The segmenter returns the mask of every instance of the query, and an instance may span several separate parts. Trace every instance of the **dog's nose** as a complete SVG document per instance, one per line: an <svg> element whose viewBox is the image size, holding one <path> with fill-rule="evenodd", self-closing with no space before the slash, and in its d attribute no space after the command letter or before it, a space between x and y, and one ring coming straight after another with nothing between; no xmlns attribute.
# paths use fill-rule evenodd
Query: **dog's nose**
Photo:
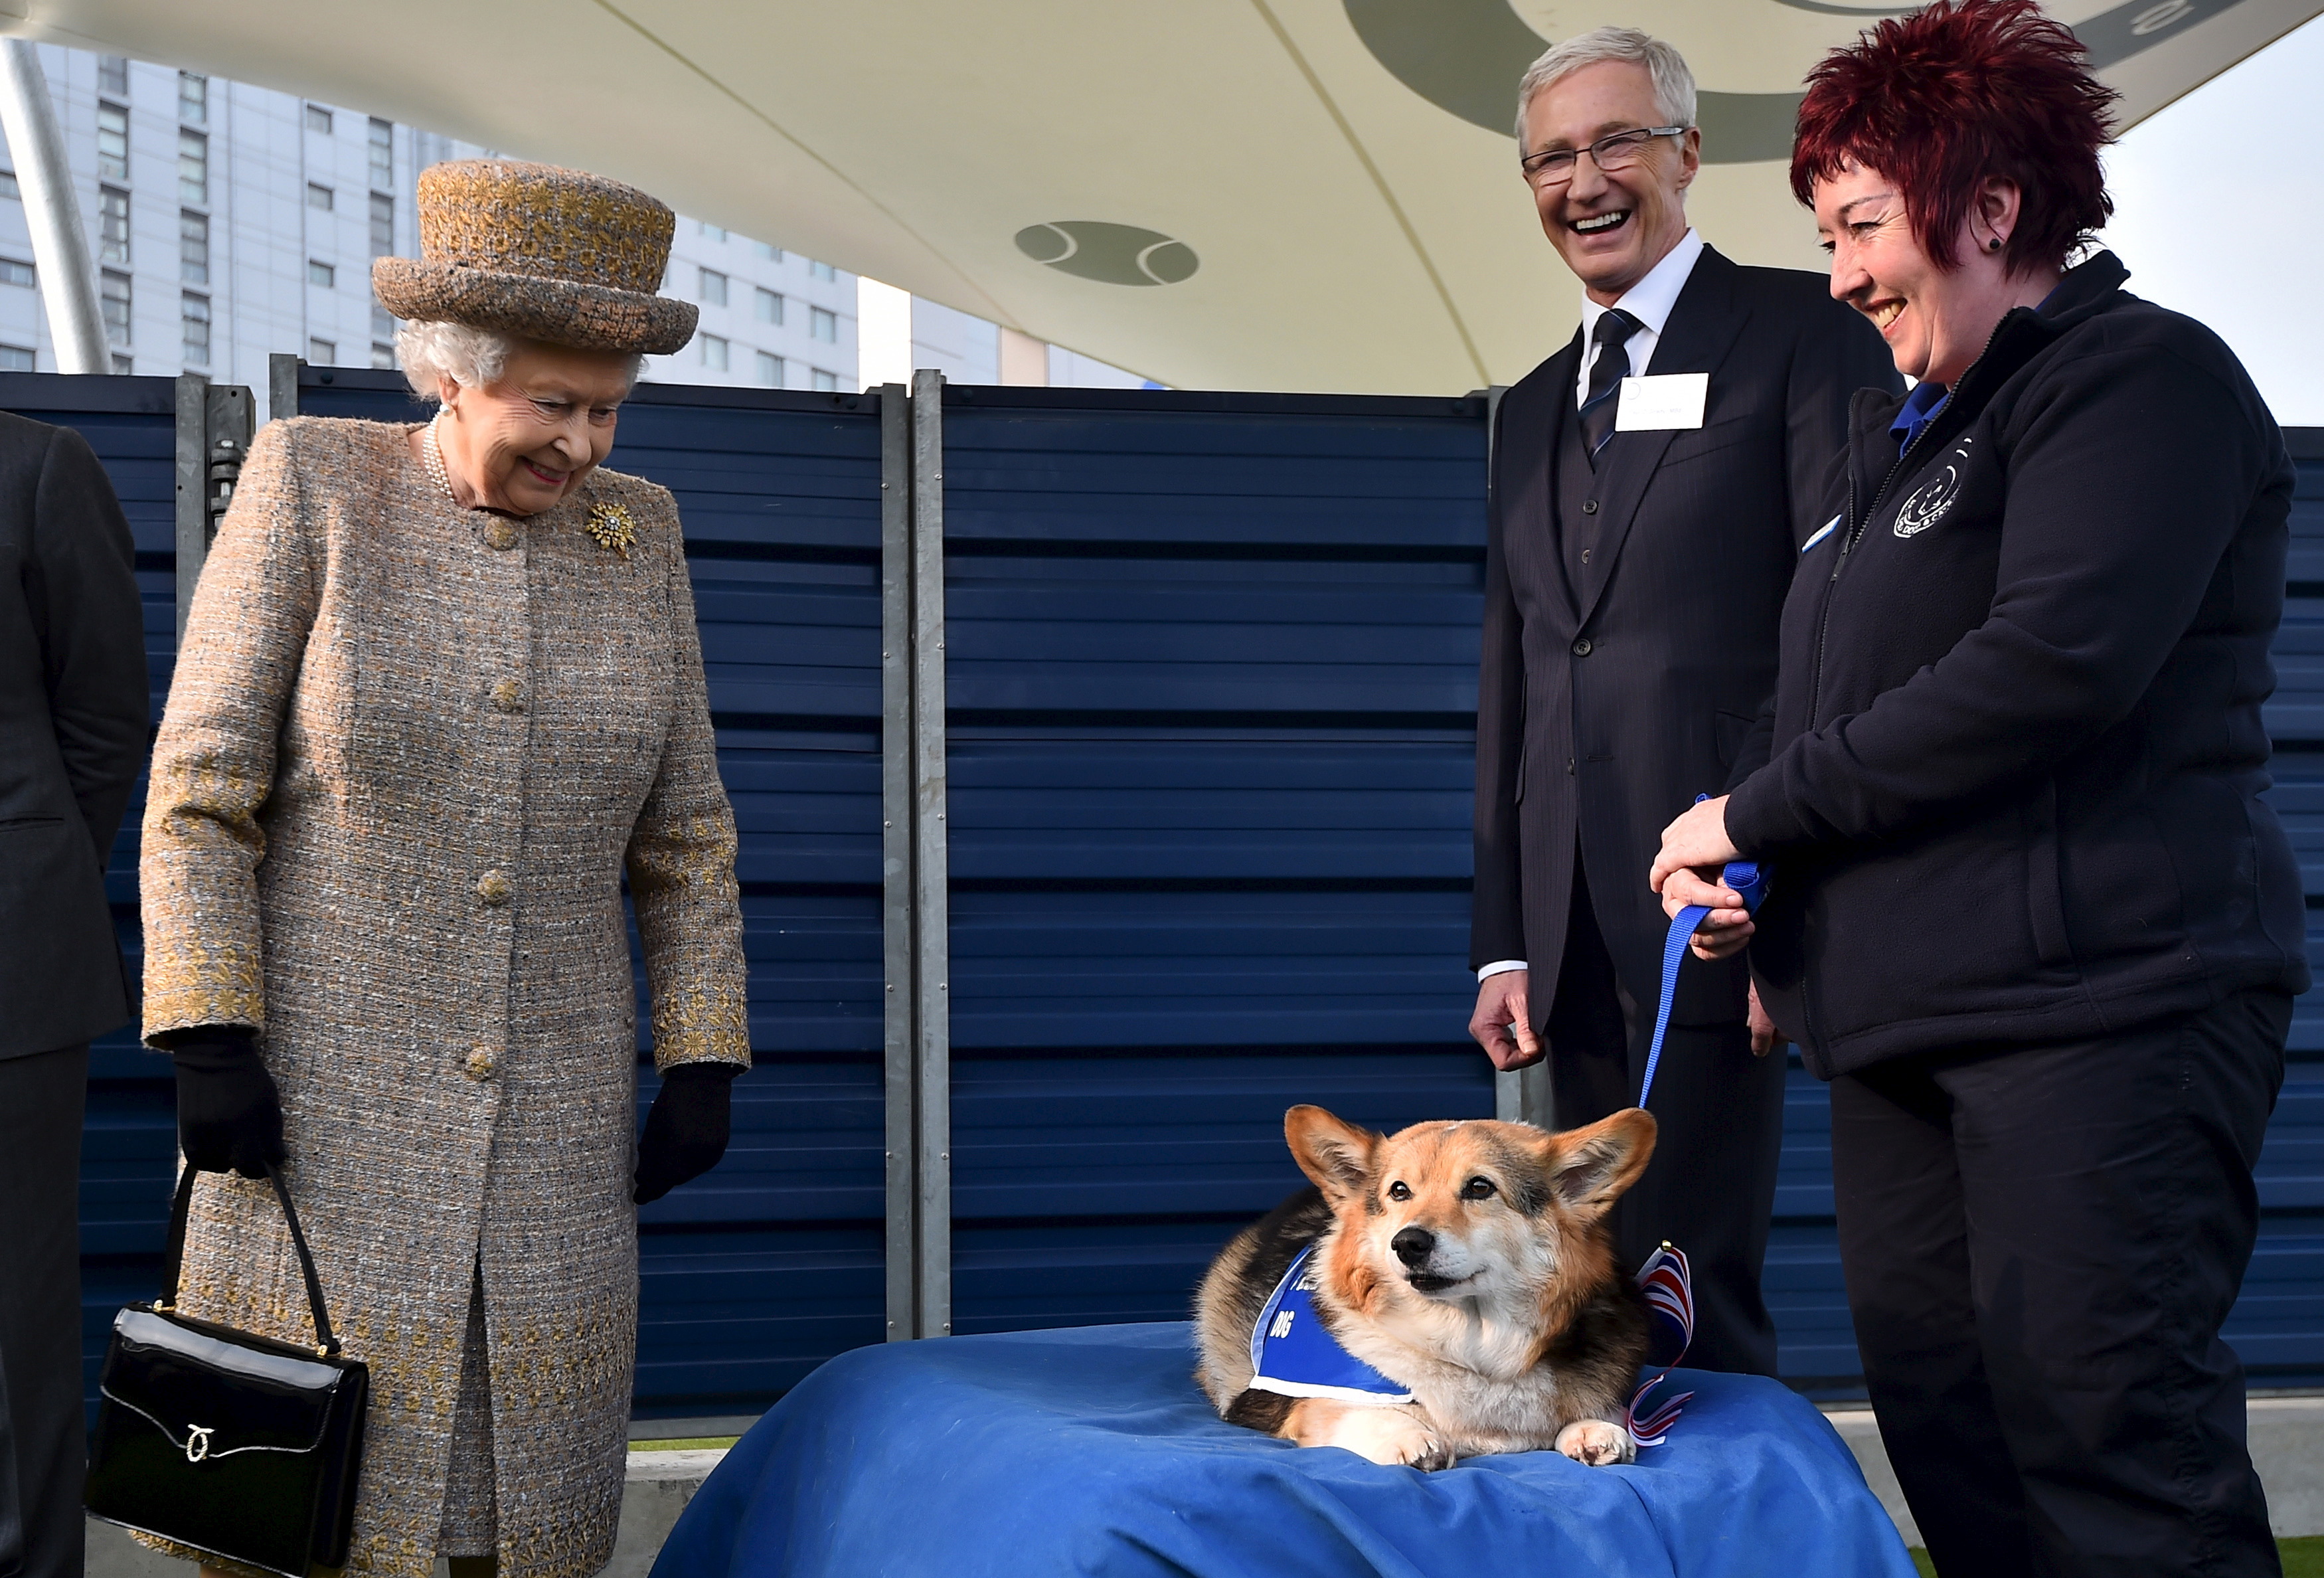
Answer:
<svg viewBox="0 0 2324 1578"><path fill-rule="evenodd" d="M1435 1242L1433 1233L1418 1226L1409 1226L1397 1232L1391 1240L1391 1249L1408 1268L1416 1268L1425 1263L1432 1252Z"/></svg>

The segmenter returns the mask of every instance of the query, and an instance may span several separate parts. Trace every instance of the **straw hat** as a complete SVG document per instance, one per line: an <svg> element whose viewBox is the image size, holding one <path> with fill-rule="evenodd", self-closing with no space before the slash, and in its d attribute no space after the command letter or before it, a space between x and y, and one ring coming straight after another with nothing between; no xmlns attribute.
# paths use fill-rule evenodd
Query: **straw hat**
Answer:
<svg viewBox="0 0 2324 1578"><path fill-rule="evenodd" d="M668 262L676 220L669 208L638 189L590 173L537 164L496 161L439 162L417 180L422 259L381 258L373 263L373 281L379 302L398 318L420 321L449 321L577 348L652 354L675 353L691 339L699 314L696 305L656 295Z"/></svg>

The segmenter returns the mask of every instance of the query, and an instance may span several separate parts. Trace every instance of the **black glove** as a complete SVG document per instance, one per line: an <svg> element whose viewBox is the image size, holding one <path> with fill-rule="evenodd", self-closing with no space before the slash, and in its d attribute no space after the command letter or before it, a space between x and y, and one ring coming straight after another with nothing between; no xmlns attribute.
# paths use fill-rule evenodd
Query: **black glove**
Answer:
<svg viewBox="0 0 2324 1578"><path fill-rule="evenodd" d="M203 1026L171 1032L166 1041L175 1066L180 1142L188 1165L195 1171L234 1171L252 1179L266 1176L267 1166L286 1159L279 1091L260 1058L252 1032L239 1026Z"/></svg>
<svg viewBox="0 0 2324 1578"><path fill-rule="evenodd" d="M639 1147L633 1200L641 1204L651 1202L715 1167L728 1147L731 1124L731 1084L743 1071L738 1064L711 1062L676 1065L663 1074L661 1088L649 1112Z"/></svg>

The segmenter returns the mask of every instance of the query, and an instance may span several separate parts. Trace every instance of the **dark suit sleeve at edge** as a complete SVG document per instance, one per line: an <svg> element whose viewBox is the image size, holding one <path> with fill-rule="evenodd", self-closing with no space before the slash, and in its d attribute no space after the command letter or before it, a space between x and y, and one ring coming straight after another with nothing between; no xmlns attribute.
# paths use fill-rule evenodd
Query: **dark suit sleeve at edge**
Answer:
<svg viewBox="0 0 2324 1578"><path fill-rule="evenodd" d="M1844 499L1844 473L1850 408L1857 392L1876 387L1894 398L1903 393L1903 383L1886 344L1870 323L1850 307L1827 300L1810 312L1796 343L1787 387L1786 476L1794 548L1803 548ZM1770 761L1776 706L1771 691L1737 755L1724 789L1729 794Z"/></svg>
<svg viewBox="0 0 2324 1578"><path fill-rule="evenodd" d="M1517 794L1523 745L1524 678L1521 623L1508 576L1499 497L1499 420L1508 402L1506 396L1496 411L1495 473L1488 490L1488 531L1478 711L1471 968L1506 959L1526 959L1522 920Z"/></svg>
<svg viewBox="0 0 2324 1578"><path fill-rule="evenodd" d="M60 755L100 867L106 863L143 764L148 744L149 703L142 603L135 578L134 540L112 485L85 438L62 428L51 438L36 486L32 529L34 584L29 589L41 631L50 709Z"/></svg>

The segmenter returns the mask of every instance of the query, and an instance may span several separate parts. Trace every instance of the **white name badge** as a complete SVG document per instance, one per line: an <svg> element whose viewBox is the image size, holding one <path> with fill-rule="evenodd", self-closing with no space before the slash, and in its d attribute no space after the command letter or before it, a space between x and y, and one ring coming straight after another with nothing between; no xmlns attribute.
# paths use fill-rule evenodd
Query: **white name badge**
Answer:
<svg viewBox="0 0 2324 1578"><path fill-rule="evenodd" d="M1617 431L1659 430L1702 428L1707 394L1708 373L1693 373L1626 377L1621 382L1615 426Z"/></svg>

